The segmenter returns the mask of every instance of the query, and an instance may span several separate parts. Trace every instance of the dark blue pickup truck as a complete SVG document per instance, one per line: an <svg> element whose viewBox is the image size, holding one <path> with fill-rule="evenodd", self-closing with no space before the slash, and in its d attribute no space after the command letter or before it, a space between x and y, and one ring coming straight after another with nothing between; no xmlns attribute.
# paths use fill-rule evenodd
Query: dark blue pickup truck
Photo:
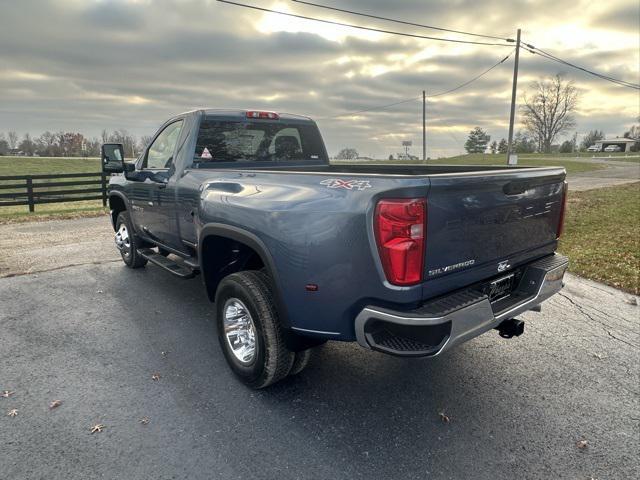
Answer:
<svg viewBox="0 0 640 480"><path fill-rule="evenodd" d="M124 162L122 145L105 143L102 152L103 170L114 174L109 183L109 200L116 244L126 265L135 269L150 262L184 279L201 273L210 299L215 302L218 336L227 361L235 373L248 385L259 389L303 370L313 347L330 340L356 341L363 347L398 356L434 356L494 328L506 339L523 333L523 323L515 316L539 308L540 303L561 289L568 259L555 253L563 222L567 189L564 169L478 166L330 164L319 130L311 118L260 111L198 110L173 117L161 127L135 163Z"/></svg>

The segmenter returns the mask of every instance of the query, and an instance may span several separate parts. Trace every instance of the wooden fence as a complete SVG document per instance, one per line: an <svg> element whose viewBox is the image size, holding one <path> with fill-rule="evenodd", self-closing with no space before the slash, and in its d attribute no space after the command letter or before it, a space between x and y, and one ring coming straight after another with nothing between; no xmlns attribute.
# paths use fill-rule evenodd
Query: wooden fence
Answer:
<svg viewBox="0 0 640 480"><path fill-rule="evenodd" d="M0 176L0 207L28 205L30 213L35 211L35 205L41 204L93 200L101 200L104 207L107 203L107 191L108 177L102 172L96 173L79 173Z"/></svg>

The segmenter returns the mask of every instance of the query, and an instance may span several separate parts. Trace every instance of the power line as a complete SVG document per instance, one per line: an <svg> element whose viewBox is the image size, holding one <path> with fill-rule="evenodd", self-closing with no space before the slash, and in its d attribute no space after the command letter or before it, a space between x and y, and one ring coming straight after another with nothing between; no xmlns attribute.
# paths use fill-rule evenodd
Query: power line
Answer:
<svg viewBox="0 0 640 480"><path fill-rule="evenodd" d="M640 89L640 85L614 78L579 66L550 54L544 51L539 49L533 50L526 48L524 49L528 51L533 54L537 54L545 58L570 67L575 68L584 72L602 79L622 86L636 89Z"/></svg>
<svg viewBox="0 0 640 480"><path fill-rule="evenodd" d="M291 0L294 2L311 6L324 9L365 17L406 25L435 30L472 36L497 40L503 40L509 42L514 42L514 40L512 39L489 35L451 29L416 23L369 14L320 4L301 0Z"/></svg>
<svg viewBox="0 0 640 480"><path fill-rule="evenodd" d="M640 85L611 77L585 68L562 59L530 44L526 43L522 47L530 53L539 55L544 58L582 71L586 73L621 86L638 90L640 90Z"/></svg>
<svg viewBox="0 0 640 480"><path fill-rule="evenodd" d="M337 118L346 116L350 116L362 113L378 110L384 109L389 107L414 101L422 97L423 96L418 96L407 99L388 104L375 106L370 108L351 112L349 112L332 116L318 118L318 120L325 120Z"/></svg>
<svg viewBox="0 0 640 480"><path fill-rule="evenodd" d="M640 85L629 82L622 80L603 74L598 73L572 63L562 59L550 53L529 44L525 45L535 51L530 53L538 53L550 59L585 72L599 77L605 79L636 88L640 87Z"/></svg>
<svg viewBox="0 0 640 480"><path fill-rule="evenodd" d="M430 98L442 96L461 89L469 85L488 73L503 63L513 54L514 50L502 59L481 73L469 80L451 89L431 95L427 95L426 98ZM388 104L376 106L365 109L336 115L328 117L323 117L317 119L319 120L324 120L348 116L384 109L393 106L410 102L422 98L422 94L420 96L407 99Z"/></svg>
<svg viewBox="0 0 640 480"><path fill-rule="evenodd" d="M426 39L430 40L463 44L482 45L507 47L511 45L507 44L464 40L441 37L436 37L400 32L358 25L323 19L285 12L226 0L216 0L219 2L235 6L271 13L318 22L346 27L375 32L414 38Z"/></svg>

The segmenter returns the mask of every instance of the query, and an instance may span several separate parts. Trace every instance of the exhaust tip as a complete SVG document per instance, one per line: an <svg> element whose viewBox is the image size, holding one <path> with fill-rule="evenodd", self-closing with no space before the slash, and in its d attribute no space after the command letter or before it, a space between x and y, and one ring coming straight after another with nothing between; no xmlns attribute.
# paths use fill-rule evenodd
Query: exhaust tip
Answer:
<svg viewBox="0 0 640 480"><path fill-rule="evenodd" d="M499 335L503 338L509 339L515 336L521 336L524 332L524 321L516 319L509 319L502 322L497 328Z"/></svg>

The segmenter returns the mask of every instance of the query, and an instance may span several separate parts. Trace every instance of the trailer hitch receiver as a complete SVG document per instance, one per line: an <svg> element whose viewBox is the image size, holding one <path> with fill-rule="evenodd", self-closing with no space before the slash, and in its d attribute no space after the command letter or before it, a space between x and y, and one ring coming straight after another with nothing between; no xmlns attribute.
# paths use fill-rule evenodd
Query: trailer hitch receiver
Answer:
<svg viewBox="0 0 640 480"><path fill-rule="evenodd" d="M509 339L515 336L521 336L524 332L524 321L516 319L508 319L499 324L497 328L500 336L503 338Z"/></svg>

